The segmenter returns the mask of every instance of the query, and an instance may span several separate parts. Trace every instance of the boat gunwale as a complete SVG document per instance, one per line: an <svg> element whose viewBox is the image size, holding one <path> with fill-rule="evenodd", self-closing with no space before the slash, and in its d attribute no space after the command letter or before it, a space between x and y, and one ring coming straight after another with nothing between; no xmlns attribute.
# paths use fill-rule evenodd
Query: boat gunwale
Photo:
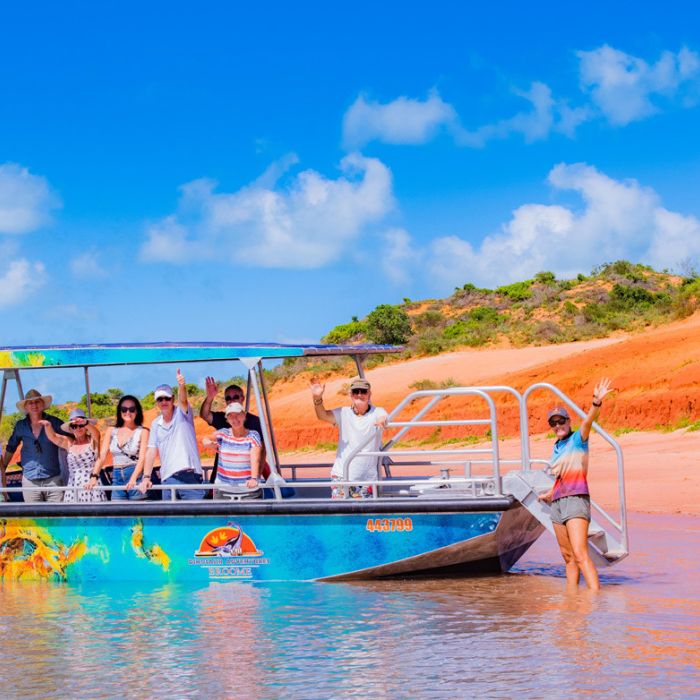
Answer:
<svg viewBox="0 0 700 700"><path fill-rule="evenodd" d="M183 517L263 515L336 515L404 513L417 514L457 514L475 512L504 512L520 505L512 495L501 496L466 498L451 498L397 497L370 499L252 499L237 501L128 501L121 503L91 503L65 505L61 503L0 503L0 519L33 518L64 518L87 517L93 518L178 516Z"/></svg>

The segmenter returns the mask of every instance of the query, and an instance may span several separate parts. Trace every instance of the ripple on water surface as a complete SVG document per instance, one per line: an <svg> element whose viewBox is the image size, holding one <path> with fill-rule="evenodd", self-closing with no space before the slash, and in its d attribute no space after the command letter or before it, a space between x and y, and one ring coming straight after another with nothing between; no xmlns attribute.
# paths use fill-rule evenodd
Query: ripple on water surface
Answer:
<svg viewBox="0 0 700 700"><path fill-rule="evenodd" d="M541 540L511 575L473 579L394 581L347 584L214 584L201 588L78 587L42 584L5 584L2 589L3 652L0 663L4 697L168 697L315 698L346 697L571 697L578 694L605 694L612 697L696 697L700 680L699 519L637 516L632 519L634 556L603 575L604 592L596 597L583 590L567 595L555 549L550 539Z"/></svg>

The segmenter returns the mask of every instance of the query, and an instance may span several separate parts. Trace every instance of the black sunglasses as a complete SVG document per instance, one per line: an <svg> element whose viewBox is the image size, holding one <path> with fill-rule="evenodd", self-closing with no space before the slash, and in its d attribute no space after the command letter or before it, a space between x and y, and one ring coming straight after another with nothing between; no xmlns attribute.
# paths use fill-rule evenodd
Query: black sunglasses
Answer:
<svg viewBox="0 0 700 700"><path fill-rule="evenodd" d="M237 394L239 395L226 395L225 397L225 401L228 402L241 402L243 399L243 395Z"/></svg>
<svg viewBox="0 0 700 700"><path fill-rule="evenodd" d="M368 394L368 389L360 388L356 388L351 390L352 395L364 395Z"/></svg>
<svg viewBox="0 0 700 700"><path fill-rule="evenodd" d="M161 396L156 399L157 404L158 403L170 401L172 400L172 397Z"/></svg>
<svg viewBox="0 0 700 700"><path fill-rule="evenodd" d="M70 429L74 430L79 428L86 427L87 425L87 423L83 423L79 424L75 423L70 423L69 425Z"/></svg>
<svg viewBox="0 0 700 700"><path fill-rule="evenodd" d="M555 419L557 418L553 418L549 420L549 423L550 427L560 426L565 425L568 419L563 418Z"/></svg>
<svg viewBox="0 0 700 700"><path fill-rule="evenodd" d="M43 454L43 450L41 444L38 439L35 438L33 442L34 447L36 450L38 454Z"/></svg>
<svg viewBox="0 0 700 700"><path fill-rule="evenodd" d="M136 406L123 406L119 409L121 413L136 413L137 409Z"/></svg>

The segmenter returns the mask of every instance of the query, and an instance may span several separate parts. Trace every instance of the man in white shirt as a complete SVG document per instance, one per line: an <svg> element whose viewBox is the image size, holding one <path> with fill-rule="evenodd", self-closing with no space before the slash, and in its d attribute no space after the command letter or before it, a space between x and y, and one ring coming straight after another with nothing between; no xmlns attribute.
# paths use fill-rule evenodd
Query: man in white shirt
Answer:
<svg viewBox="0 0 700 700"><path fill-rule="evenodd" d="M166 384L159 385L154 392L154 397L161 414L153 422L151 426L144 468L144 476L138 488L144 493L151 484L151 477L157 452L161 458L160 478L163 485L179 485L202 484L203 473L197 444L192 410L188 401L187 391L184 376L177 369L178 395L177 405L175 405L172 388ZM204 497L205 491L196 489L173 489L177 498L183 500L198 500ZM172 500L173 496L170 490L163 490L163 500Z"/></svg>
<svg viewBox="0 0 700 700"><path fill-rule="evenodd" d="M386 425L388 417L386 410L371 405L371 387L369 382L361 378L352 381L350 388L351 406L327 410L323 404L323 394L326 387L314 380L310 384L315 411L318 418L339 428L339 436L337 454L331 473L331 480L342 480L345 460L356 449L361 446L363 450L376 451L381 447L382 432ZM348 476L349 481L376 481L378 477L377 469L379 458L374 456L356 457L350 462ZM347 489L352 498L368 498L372 496L372 485L333 487L332 498L343 498Z"/></svg>

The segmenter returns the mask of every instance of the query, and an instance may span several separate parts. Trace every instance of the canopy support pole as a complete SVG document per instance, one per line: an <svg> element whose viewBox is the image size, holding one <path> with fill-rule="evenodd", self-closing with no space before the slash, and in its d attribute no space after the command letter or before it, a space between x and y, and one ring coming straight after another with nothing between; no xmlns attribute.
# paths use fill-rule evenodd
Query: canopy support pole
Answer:
<svg viewBox="0 0 700 700"><path fill-rule="evenodd" d="M352 357L355 362L357 369L359 378L365 379L364 362L367 356L366 354L361 354L359 355L353 355Z"/></svg>
<svg viewBox="0 0 700 700"><path fill-rule="evenodd" d="M261 423L263 434L262 438L266 449L267 458L272 474L279 476L277 454L270 426L269 416L266 411L266 404L262 398L259 373L261 364L261 358L246 358L240 358L240 360L248 370L249 381L252 387L256 400L256 404L260 413ZM275 477L273 480L273 488L276 500L281 500L282 496L278 481Z"/></svg>
<svg viewBox="0 0 700 700"><path fill-rule="evenodd" d="M5 369L3 373L2 385L0 391L0 422L2 420L6 395L7 384L10 379L15 380L20 401L24 399L24 394L18 370L16 369Z"/></svg>
<svg viewBox="0 0 700 700"><path fill-rule="evenodd" d="M86 393L86 403L88 418L92 418L92 411L91 398L89 376L89 370L88 366L84 366L84 374Z"/></svg>

